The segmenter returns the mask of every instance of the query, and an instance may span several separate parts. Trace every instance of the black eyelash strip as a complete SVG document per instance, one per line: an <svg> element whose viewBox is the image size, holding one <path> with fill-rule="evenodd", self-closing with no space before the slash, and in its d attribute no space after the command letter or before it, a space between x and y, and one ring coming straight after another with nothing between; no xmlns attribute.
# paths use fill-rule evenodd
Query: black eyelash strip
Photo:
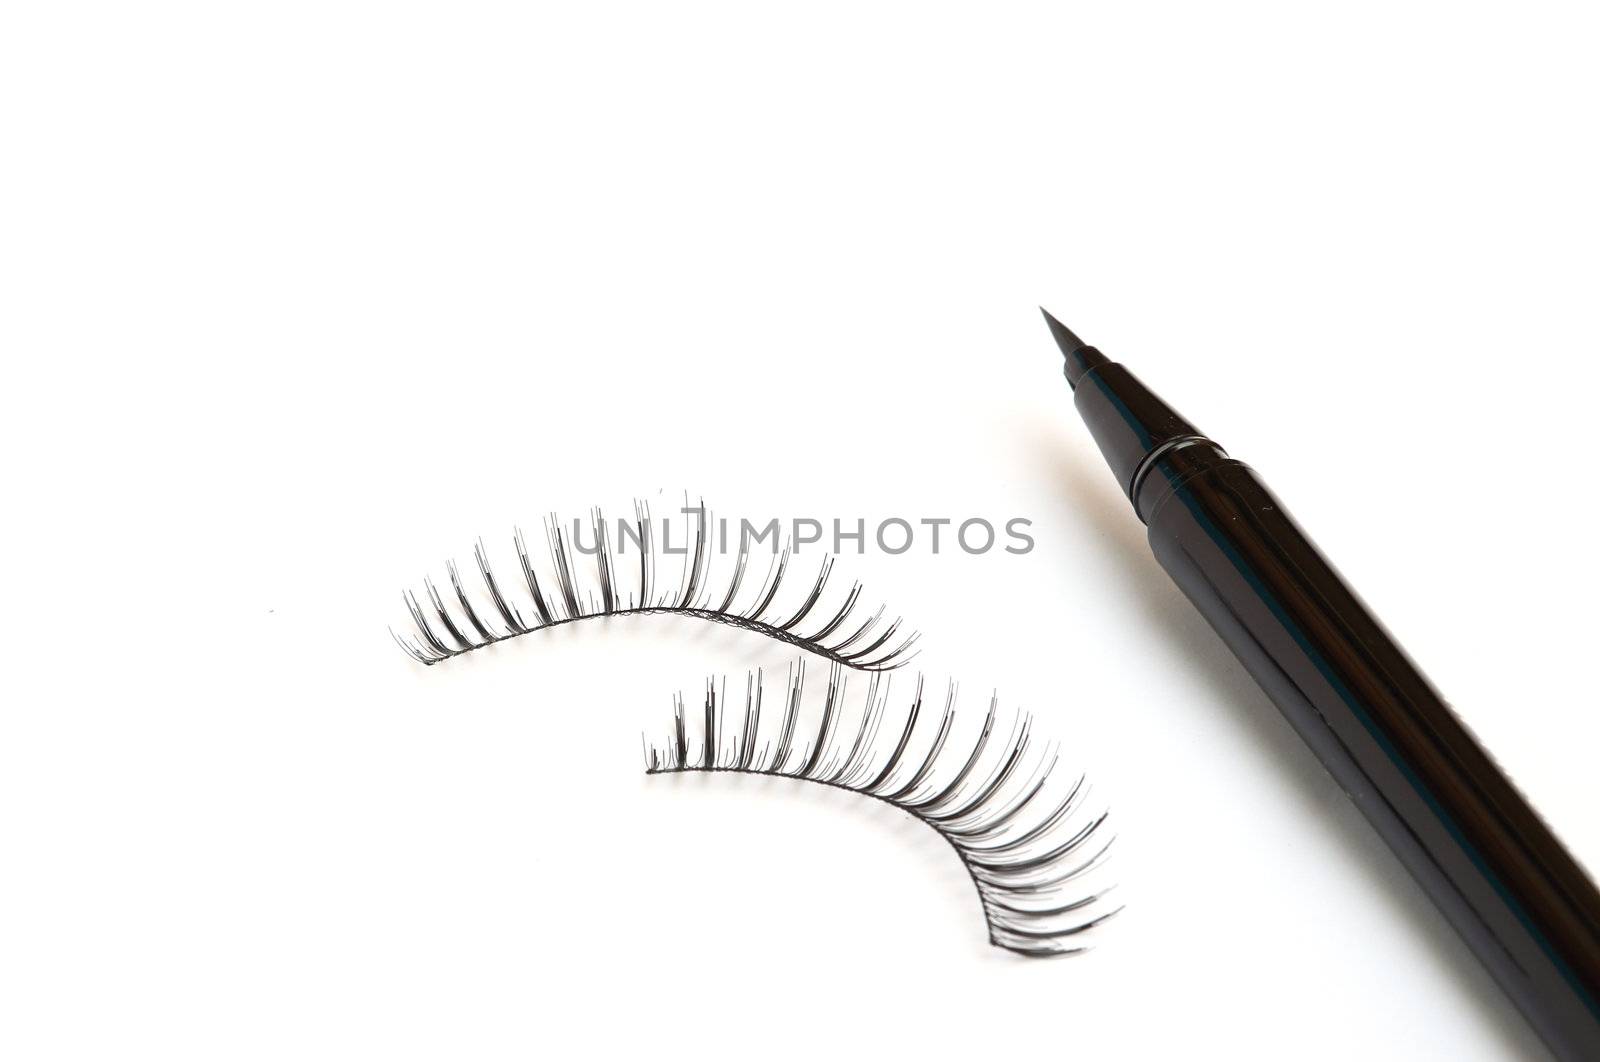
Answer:
<svg viewBox="0 0 1600 1062"><path fill-rule="evenodd" d="M1053 956L1088 951L1078 938L1122 909L1089 914L1109 889L1087 895L1063 896L1063 889L1103 863L1110 841L1100 839L1107 814L1081 815L1087 795L1082 775L1064 791L1049 784L1060 750L1029 756L1033 739L1031 719L1020 712L998 754L985 755L997 732L997 702L991 699L982 727L969 749L957 754L948 746L955 720L956 687L950 686L930 740L924 732L924 683L920 675L892 752L880 762L875 743L887 713L889 676L872 675L852 738L842 740L846 677L838 664L831 667L814 737L800 745L795 738L806 672L803 661L790 668L777 726L763 725L763 685L760 671L747 678L743 709L729 722L722 682L709 681L696 735L681 696L676 699L672 731L661 743L645 742L646 773L724 772L795 778L874 798L902 810L939 833L956 851L977 890L993 945L1028 956ZM928 747L920 756L906 756L914 740ZM974 781L986 761L982 781Z"/></svg>
<svg viewBox="0 0 1600 1062"><path fill-rule="evenodd" d="M481 540L473 550L481 588L475 605L454 562L446 564L450 592L444 594L430 578L423 581L424 599L407 590L403 596L414 626L414 638L391 632L402 649L426 666L527 633L594 617L657 614L689 616L752 631L795 646L857 671L882 671L902 666L912 658L918 634L905 631L899 617L884 625L882 606L859 624L852 619L859 606L862 586L855 582L835 612L816 611L833 569L833 556L825 556L805 599L792 611L775 606L790 569L791 548L776 552L765 580L740 603L750 558L749 544L742 536L730 570L720 581L711 577L710 513L702 507L695 511L678 585L659 586L655 524L645 503L637 502L627 538L637 544L638 572L619 572L605 518L599 509L593 511L592 589L579 575L572 545L553 514L545 523L549 565L540 572L519 529L514 538L522 585L508 582L493 570Z"/></svg>

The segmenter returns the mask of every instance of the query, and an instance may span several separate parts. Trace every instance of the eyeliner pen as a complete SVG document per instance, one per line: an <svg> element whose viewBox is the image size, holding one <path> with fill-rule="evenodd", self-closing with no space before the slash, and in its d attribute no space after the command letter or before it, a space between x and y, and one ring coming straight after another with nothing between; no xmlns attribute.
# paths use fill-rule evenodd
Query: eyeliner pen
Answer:
<svg viewBox="0 0 1600 1062"><path fill-rule="evenodd" d="M1253 471L1188 423L1121 365L1089 346L1047 312L1043 314L1062 352L1076 407L1143 523L1155 556L1392 849L1553 1051L1561 1060L1600 1060L1600 892L1444 700Z"/></svg>

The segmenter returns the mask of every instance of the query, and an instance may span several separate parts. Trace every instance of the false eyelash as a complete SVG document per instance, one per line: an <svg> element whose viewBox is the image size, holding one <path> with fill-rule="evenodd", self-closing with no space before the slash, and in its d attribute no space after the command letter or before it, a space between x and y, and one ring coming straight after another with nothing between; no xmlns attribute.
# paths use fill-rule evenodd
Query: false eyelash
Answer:
<svg viewBox="0 0 1600 1062"><path fill-rule="evenodd" d="M1075 921L1110 890L1065 899L1059 891L1101 864L1112 841L1096 838L1108 816L1103 812L1073 827L1088 794L1081 775L1064 796L1034 806L1059 760L1059 750L1042 752L1024 780L1018 781L1033 739L1031 717L1019 712L1002 754L993 758L981 784L972 779L996 731L997 701L992 698L981 731L970 749L959 755L946 751L955 717L955 684L950 685L933 739L919 765L907 772L906 755L923 712L924 686L921 675L893 752L879 765L875 745L887 711L888 676L872 675L859 724L847 750L838 739L846 679L838 664L831 667L816 737L800 749L794 743L805 671L803 661L790 669L775 740L760 741L763 698L762 672L747 677L744 709L735 726L729 727L723 687L713 679L707 685L698 741L693 741L682 697L676 697L672 732L658 745L645 740L646 774L735 773L795 778L877 799L902 810L939 833L956 851L977 890L992 945L1035 958L1087 951L1075 939L1115 915L1121 908ZM946 758L962 763L946 780L935 781Z"/></svg>
<svg viewBox="0 0 1600 1062"><path fill-rule="evenodd" d="M883 626L883 605L858 625L850 621L860 602L862 585L854 582L839 609L808 634L799 629L817 607L833 569L834 557L825 556L805 600L788 616L774 606L788 572L792 553L788 546L775 555L767 576L747 607L734 608L748 570L749 546L743 537L724 585L713 587L710 572L709 512L700 506L678 586L658 587L654 523L645 503L636 501L633 538L639 545L638 576L621 574L614 565L606 522L599 508L592 511L591 520L595 537L594 574L599 596L581 587L570 545L553 513L545 528L552 577L542 582L519 528L513 537L527 600L523 600L492 568L481 539L474 547L474 559L487 603L474 604L453 561L445 565L455 612L432 579L423 579L424 601L408 590L403 596L414 627L415 640L390 631L402 650L428 666L513 637L593 617L656 614L690 616L762 634L859 671L882 671L902 666L913 657L918 634L904 631L901 617Z"/></svg>

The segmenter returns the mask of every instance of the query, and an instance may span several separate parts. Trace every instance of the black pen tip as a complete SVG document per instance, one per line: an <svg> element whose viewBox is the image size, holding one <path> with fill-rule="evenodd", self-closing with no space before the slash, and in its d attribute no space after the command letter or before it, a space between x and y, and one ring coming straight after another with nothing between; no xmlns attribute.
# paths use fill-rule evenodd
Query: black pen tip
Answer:
<svg viewBox="0 0 1600 1062"><path fill-rule="evenodd" d="M1086 345L1083 341L1061 322L1041 306L1040 311L1044 318L1063 355L1069 355Z"/></svg>
<svg viewBox="0 0 1600 1062"><path fill-rule="evenodd" d="M1086 344L1074 333L1046 310L1039 308L1065 360L1064 372L1070 386L1076 388L1081 377L1090 370L1108 363L1108 359L1095 348Z"/></svg>

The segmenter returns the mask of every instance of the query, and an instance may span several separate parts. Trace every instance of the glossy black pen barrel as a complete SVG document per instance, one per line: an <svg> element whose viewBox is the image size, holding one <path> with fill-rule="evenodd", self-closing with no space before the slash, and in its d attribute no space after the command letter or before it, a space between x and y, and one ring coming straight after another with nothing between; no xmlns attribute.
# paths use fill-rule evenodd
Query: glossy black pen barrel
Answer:
<svg viewBox="0 0 1600 1062"><path fill-rule="evenodd" d="M1063 341L1076 404L1147 529L1154 554L1369 820L1561 1060L1600 1060L1600 892L1428 681L1257 476L1182 419L1127 371L1090 348L1072 349Z"/></svg>

